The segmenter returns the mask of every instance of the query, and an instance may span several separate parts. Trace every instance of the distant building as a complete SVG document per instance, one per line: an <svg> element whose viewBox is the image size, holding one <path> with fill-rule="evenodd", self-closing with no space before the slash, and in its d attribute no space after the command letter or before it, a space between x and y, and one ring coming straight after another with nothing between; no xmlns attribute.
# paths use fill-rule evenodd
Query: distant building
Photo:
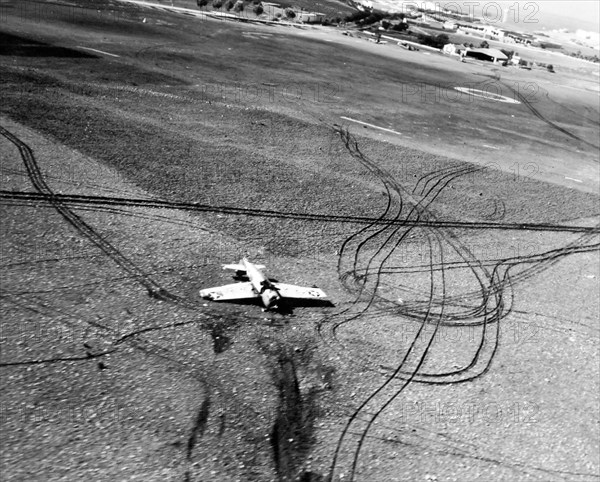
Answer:
<svg viewBox="0 0 600 482"><path fill-rule="evenodd" d="M444 54L451 55L459 55L467 48L460 44L451 44L451 43L443 46L442 51Z"/></svg>
<svg viewBox="0 0 600 482"><path fill-rule="evenodd" d="M280 10L281 8L280 4L267 2L262 2L261 5L263 6L263 10L267 15L274 16L276 12Z"/></svg>
<svg viewBox="0 0 600 482"><path fill-rule="evenodd" d="M300 12L297 17L300 22L305 23L323 23L327 15L323 13L313 12Z"/></svg>
<svg viewBox="0 0 600 482"><path fill-rule="evenodd" d="M499 61L505 61L509 58L501 51L497 49L491 48L470 48L465 50L465 56L482 60L491 61L495 63Z"/></svg>
<svg viewBox="0 0 600 482"><path fill-rule="evenodd" d="M529 35L511 31L506 31L504 35L503 41L506 43L513 43L526 45L530 45L534 41L534 37Z"/></svg>
<svg viewBox="0 0 600 482"><path fill-rule="evenodd" d="M518 53L515 52L512 57L511 56L510 62L512 65L517 66L521 68L528 68L530 69L532 65L532 62L526 60L521 58Z"/></svg>
<svg viewBox="0 0 600 482"><path fill-rule="evenodd" d="M482 24L462 23L455 23L457 31L467 34L480 36L486 38L494 39L503 41L506 32L502 29L489 25Z"/></svg>
<svg viewBox="0 0 600 482"><path fill-rule="evenodd" d="M478 24L473 24L457 23L456 26L458 31L463 33L472 35L485 36L485 26Z"/></svg>
<svg viewBox="0 0 600 482"><path fill-rule="evenodd" d="M414 2L418 7L420 10L427 11L437 12L442 10L441 9L439 3L426 0L421 2L417 4ZM407 2L407 5L410 9L411 5L413 2Z"/></svg>

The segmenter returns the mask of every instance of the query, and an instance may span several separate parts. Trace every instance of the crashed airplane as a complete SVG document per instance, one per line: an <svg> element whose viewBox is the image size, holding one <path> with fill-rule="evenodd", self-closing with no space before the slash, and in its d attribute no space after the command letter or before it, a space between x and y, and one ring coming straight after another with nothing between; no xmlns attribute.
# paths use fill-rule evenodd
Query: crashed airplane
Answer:
<svg viewBox="0 0 600 482"><path fill-rule="evenodd" d="M246 277L248 281L230 284L212 288L200 290L200 296L213 301L224 301L260 298L266 310L277 309L284 298L297 299L320 300L328 296L320 289L315 287L309 288L281 283L269 280L261 271L266 266L253 264L244 258L237 264L229 264L223 265L223 269L236 270L236 277Z"/></svg>

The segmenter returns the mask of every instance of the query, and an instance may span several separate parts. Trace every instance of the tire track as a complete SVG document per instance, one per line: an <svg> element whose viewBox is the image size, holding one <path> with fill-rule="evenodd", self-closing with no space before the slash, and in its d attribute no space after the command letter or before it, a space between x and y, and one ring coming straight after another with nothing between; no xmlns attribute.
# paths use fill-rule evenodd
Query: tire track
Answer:
<svg viewBox="0 0 600 482"><path fill-rule="evenodd" d="M393 373L376 392L375 392L360 406L352 416L343 430L338 442L330 470L329 476L330 480L335 476L337 463L344 444L352 443L346 441L346 436L350 431L362 410L371 402L378 398L382 398L373 403L378 406L375 414L367 424L358 431L362 434L356 445L352 459L353 460L350 472L350 480L353 480L356 471L361 449L368 432L375 420L385 409L402 391L410 383L410 379L398 390L394 389L386 390L394 378ZM390 193L389 184L399 196L400 200L399 204L402 206L402 199L400 195L399 186L387 174L381 177L388 193ZM354 156L358 158L360 162L367 165L367 167L373 167L358 150L357 142L354 142L355 151ZM373 295L366 307L362 312L335 325L333 331L335 331L340 325L358 317L368 309L373 300ZM425 357L434 337L431 337L425 350L414 372L417 373L420 366L424 363ZM416 336L411 347L400 364L398 370L402 368L416 343L418 336ZM354 262L354 267L356 267L358 254L365 241L363 241L358 247L355 253ZM396 228L379 249L379 251L389 242L397 230ZM366 239L373 239L373 237L385 231L386 227L368 238ZM385 261L393 252L394 247L380 265L379 270ZM406 235L406 232L396 244L396 247ZM349 148L348 138L346 138L345 145ZM422 323L419 335L421 332L426 323ZM400 215L401 207L396 215L396 218ZM369 261L369 267L372 262L375 256L374 256ZM434 276L429 279L433 282ZM340 278L344 280L344 274ZM339 258L343 255L342 251ZM415 212L414 206L412 212ZM376 287L373 293L376 293ZM433 297L433 288L431 293ZM381 397L377 396L382 393ZM385 393L389 391L393 393ZM388 200L388 207L390 203Z"/></svg>
<svg viewBox="0 0 600 482"><path fill-rule="evenodd" d="M28 202L33 204L41 202L58 202L65 205L110 206L121 206L144 207L160 209L173 209L185 211L212 212L223 214L251 216L260 217L337 223L398 225L404 227L426 227L446 229L451 228L473 230L491 229L496 230L514 230L548 232L593 233L600 233L600 227L578 226L569 226L546 223L507 223L481 222L401 220L391 220L365 217L292 212L246 208L227 206L217 206L194 203L176 202L148 199L118 198L114 197L37 193L20 192L0 190L0 199Z"/></svg>
<svg viewBox="0 0 600 482"><path fill-rule="evenodd" d="M119 250L101 236L89 225L85 221L72 211L57 197L44 180L31 149L19 139L0 125L0 134L16 146L20 153L29 177L34 187L40 194L44 195L60 215L78 232L98 247L114 262L146 289L148 293L157 298L166 301L182 301L179 297L170 293L157 282L144 273L137 265L121 254Z"/></svg>
<svg viewBox="0 0 600 482"><path fill-rule="evenodd" d="M179 322L163 325L146 327L124 335L115 332L110 326L99 324L91 320L83 321L97 327L103 336L112 337L117 336L118 340L113 340L114 352L124 343L151 356L177 365L179 374L190 376L206 389L211 388L218 392L227 393L225 387L211 379L210 374L202 373L206 370L187 361L183 361L164 347L140 337L143 333L192 324L198 324L199 320L219 322L219 314L200 313L198 304L167 291L163 286L121 253L114 245L106 240L88 224L70 209L60 196L55 194L45 181L31 149L23 142L5 128L0 125L0 134L11 142L18 149L32 184L44 201L48 203L82 236L94 244L132 279L146 289L149 295L161 301L166 301L182 308L194 311L195 317L187 322ZM10 293L11 297L24 308L42 314L49 312L67 319L78 319L77 315L51 306L46 302L32 295L26 296ZM228 404L235 413L244 414L243 418L239 417L237 425L251 434L256 428L254 420L261 415L261 411L246 401L236 397L233 404L230 399ZM207 403L201 406L189 435L185 456L189 463L198 438L203 435L211 404ZM231 327L248 321L248 316L233 316L228 320ZM77 361L52 359L40 362L69 361ZM189 468L186 474L189 478Z"/></svg>
<svg viewBox="0 0 600 482"><path fill-rule="evenodd" d="M534 107L527 97L517 90L507 84L503 84L516 95L519 100L528 108L533 115L556 130L575 140L576 140L596 150L600 148L600 146L593 144L578 136L566 129L549 120Z"/></svg>
<svg viewBox="0 0 600 482"><path fill-rule="evenodd" d="M432 235L439 247L440 261L434 264L431 239L427 237L430 248L430 265L416 272L428 273L431 284L437 272L441 280L441 295L431 286L428 294L420 295L428 300L397 309L396 314L419 321L420 327L400 364L386 372L386 380L353 413L341 432L329 472L329 481L342 471L342 455L352 460L349 472L350 480L354 480L358 470L361 450L374 422L412 381L430 384L446 384L470 381L487 373L499 347L500 321L511 313L514 300L513 282L508 270L517 263L483 263L449 230L443 231L437 226L421 223L431 229ZM336 332L341 325L367 315L371 307L382 301L394 304L377 294L387 261L417 223L406 222L416 212L417 222L423 217L428 221L433 217L428 208L451 180L474 171L467 168L455 170L451 168L421 176L413 191L422 196L420 202L413 201L410 213L401 218L403 202L403 189L393 178L377 168L360 153L357 142L347 133L339 133L346 147L357 160L380 178L385 187L388 198L387 207L376 223L388 224L370 235L368 231L375 223L364 228L343 242L339 258L339 277L346 289L356 296L355 300L347 309L323 320L318 327L319 334L323 335L323 324L342 316L342 321L336 322L330 330L331 339L339 343ZM483 326L480 341L469 363L459 369L437 373L421 372L437 330L443 326L455 327L462 324ZM470 298L480 300L480 305L466 312L445 313L447 306L452 306L466 294L447 296L445 278L446 264L441 243L447 243L461 256L460 267L471 271L480 286L480 290L467 294ZM534 264L525 277L521 272L519 280L527 279L536 270L548 269L539 261L549 260L556 262L560 257L577 252L597 250L599 245L580 246L581 241L597 232L597 226L565 248L535 256L524 257L517 261ZM411 369L406 366L409 357L427 324L434 324L433 333ZM360 252L366 245L386 233L388 238L380 242L374 254L366 261L366 267L358 269ZM352 308L356 307L365 291L366 281L370 275L376 279L364 306L358 313L348 316ZM341 270L345 249L361 235L367 236L357 243L351 262L351 269ZM389 217L393 203L392 194L397 195L397 213ZM407 230L390 246L402 226L407 226ZM385 248L388 253L376 264L375 259ZM367 408L372 411L367 421L361 415ZM392 382L397 378L403 381L398 389ZM396 274L403 271L391 267L387 271ZM350 434L359 437L358 441L349 440ZM397 228L387 232L390 227L397 224ZM438 312L432 313L434 305Z"/></svg>

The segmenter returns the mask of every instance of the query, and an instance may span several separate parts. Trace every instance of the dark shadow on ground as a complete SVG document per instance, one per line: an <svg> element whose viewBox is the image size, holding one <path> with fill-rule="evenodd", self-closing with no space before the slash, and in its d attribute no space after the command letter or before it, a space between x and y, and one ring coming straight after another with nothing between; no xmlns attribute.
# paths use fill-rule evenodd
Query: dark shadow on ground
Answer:
<svg viewBox="0 0 600 482"><path fill-rule="evenodd" d="M330 300L316 299L297 299L285 298L280 301L278 308L271 309L268 311L284 315L293 315L294 309L304 307L334 307L335 305ZM247 306L249 305L264 308L262 302L258 297L253 299L225 300L215 302L213 303L242 305Z"/></svg>
<svg viewBox="0 0 600 482"><path fill-rule="evenodd" d="M283 315L292 314L295 308L308 307L315 307L328 308L336 306L332 302L328 300L318 299L295 299L285 298L281 300L277 309L272 310Z"/></svg>
<svg viewBox="0 0 600 482"><path fill-rule="evenodd" d="M91 59L98 58L98 56L91 54L68 48L53 45L6 33L0 32L0 55L7 56L36 57L53 57L76 58L89 58Z"/></svg>

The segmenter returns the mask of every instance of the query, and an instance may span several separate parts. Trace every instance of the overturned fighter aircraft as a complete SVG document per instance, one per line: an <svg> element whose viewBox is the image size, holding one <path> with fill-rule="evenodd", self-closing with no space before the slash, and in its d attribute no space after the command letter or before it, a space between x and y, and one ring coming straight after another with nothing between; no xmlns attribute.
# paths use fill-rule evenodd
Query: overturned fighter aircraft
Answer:
<svg viewBox="0 0 600 482"><path fill-rule="evenodd" d="M320 289L315 287L309 288L281 283L269 280L261 271L265 266L252 264L244 257L238 264L229 264L223 265L223 269L235 270L237 278L247 278L248 281L230 284L212 288L200 290L200 296L213 301L224 301L260 298L266 310L278 308L283 299L297 299L320 300L328 296Z"/></svg>

